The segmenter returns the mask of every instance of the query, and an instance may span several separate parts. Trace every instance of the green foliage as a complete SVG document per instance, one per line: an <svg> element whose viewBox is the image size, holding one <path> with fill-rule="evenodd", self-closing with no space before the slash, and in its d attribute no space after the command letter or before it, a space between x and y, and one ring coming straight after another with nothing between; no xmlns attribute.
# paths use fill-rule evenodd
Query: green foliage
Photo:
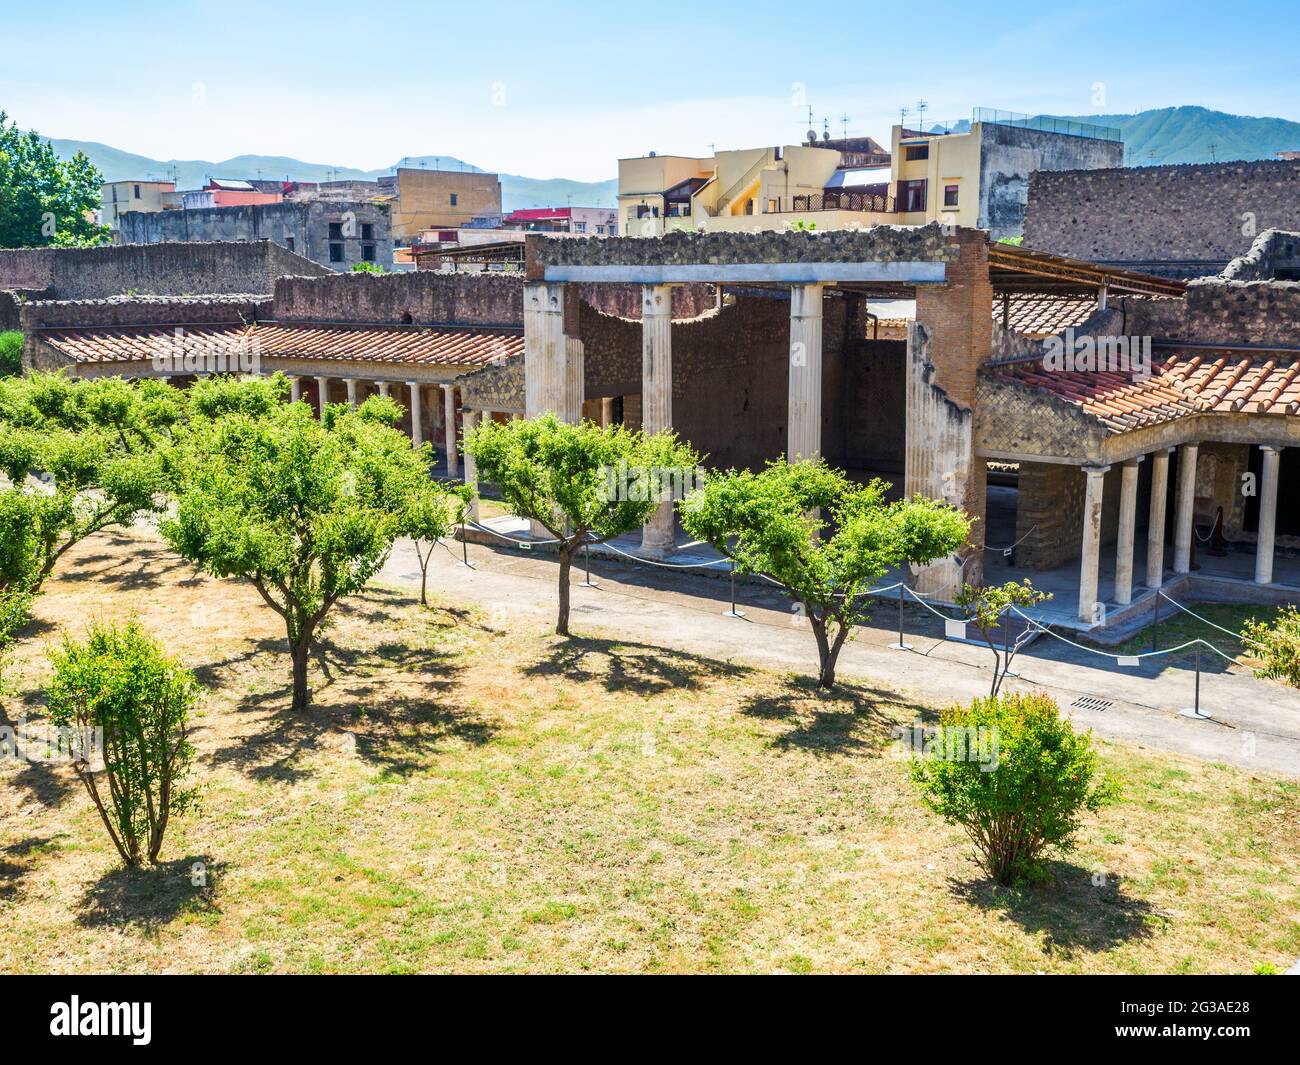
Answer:
<svg viewBox="0 0 1300 1065"><path fill-rule="evenodd" d="M886 484L878 479L860 486L824 463L778 461L759 472L733 470L711 474L703 488L687 497L681 508L683 525L689 534L711 544L734 561L737 574L759 573L781 585L800 606L817 639L821 668L819 683L827 688L834 683L835 661L852 627L866 617L866 592L890 569L903 564L922 565L955 551L968 536L971 521L957 509L941 502L919 496L892 503L885 502Z"/></svg>
<svg viewBox="0 0 1300 1065"><path fill-rule="evenodd" d="M998 238L997 243L1010 245L1019 247L1023 245L1023 235L1017 235L1015 236Z"/></svg>
<svg viewBox="0 0 1300 1065"><path fill-rule="evenodd" d="M84 753L74 765L123 861L130 866L157 862L170 816L184 811L193 801L194 791L180 786L192 762L193 749L186 737L189 714L201 691L194 677L132 622L124 627L92 625L85 643L65 637L61 649L51 652L55 673L47 689L50 721L57 727L100 731L107 790L101 794L98 771Z"/></svg>
<svg viewBox="0 0 1300 1065"><path fill-rule="evenodd" d="M955 600L956 605L966 610L969 621L978 629L994 656L995 662L990 692L991 697L997 695L1019 648L1017 644L1004 639L1002 652L994 641L993 630L1001 623L1011 624L1014 608L1025 609L1052 598L1051 594L1035 588L1027 578L1020 583L1012 581L999 586L980 586L964 585Z"/></svg>
<svg viewBox="0 0 1300 1065"><path fill-rule="evenodd" d="M427 606L427 576L429 563L434 549L455 527L466 519L469 506L473 497L473 490L469 485L433 482L426 473L405 491L400 506L400 534L412 539L421 569L421 605Z"/></svg>
<svg viewBox="0 0 1300 1065"><path fill-rule="evenodd" d="M315 419L305 404L276 405L258 412L258 381L243 382L253 399L221 403L221 417L194 416L180 443L177 481L181 486L175 518L161 526L165 537L181 555L216 577L247 579L285 623L293 667L293 707L303 711L310 703L306 669L314 639L335 602L360 590L383 565L401 528L401 505L406 489L428 471L429 449L414 450L403 435L375 418L378 405L338 414L328 426Z"/></svg>
<svg viewBox="0 0 1300 1065"><path fill-rule="evenodd" d="M1280 680L1300 689L1300 610L1293 605L1281 609L1272 623L1250 619L1242 626L1242 638L1251 655L1258 663L1253 671L1257 677Z"/></svg>
<svg viewBox="0 0 1300 1065"><path fill-rule="evenodd" d="M602 428L590 422L567 424L548 414L536 419L484 423L467 436L464 447L475 458L480 476L498 486L514 514L537 521L560 543L560 605L556 632L564 636L568 631L569 568L576 551L584 544L599 543L642 527L665 498L672 477L693 474L699 457L670 432L651 435L629 431L621 425Z"/></svg>
<svg viewBox="0 0 1300 1065"><path fill-rule="evenodd" d="M383 266L375 262L364 261L353 264L351 268L351 272L359 273L382 274L385 272Z"/></svg>
<svg viewBox="0 0 1300 1065"><path fill-rule="evenodd" d="M963 827L975 845L989 873L1002 884L1041 876L1040 860L1049 849L1068 855L1084 813L1097 811L1118 800L1118 784L1100 771L1089 733L1076 733L1059 713L1056 703L1043 692L979 698L967 706L952 706L941 713L940 725L943 730L961 730L955 735L984 737L995 757L989 761L937 755L914 759L910 773L927 806L946 820ZM959 749L961 745L944 742L946 750Z"/></svg>
<svg viewBox="0 0 1300 1065"><path fill-rule="evenodd" d="M105 243L110 231L91 219L101 205L101 176L84 154L79 152L67 161L60 160L49 143L34 132L23 132L0 110L0 247L75 246Z"/></svg>
<svg viewBox="0 0 1300 1065"><path fill-rule="evenodd" d="M0 335L0 377L19 376L22 371L22 356L24 341L23 334L19 331L2 331Z"/></svg>

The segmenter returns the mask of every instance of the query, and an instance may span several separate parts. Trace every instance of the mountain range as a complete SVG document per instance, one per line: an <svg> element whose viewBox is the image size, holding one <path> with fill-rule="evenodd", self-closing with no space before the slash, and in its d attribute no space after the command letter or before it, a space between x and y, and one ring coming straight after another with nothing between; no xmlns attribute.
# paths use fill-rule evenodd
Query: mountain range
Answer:
<svg viewBox="0 0 1300 1065"><path fill-rule="evenodd" d="M1116 127L1122 132L1127 165L1271 159L1280 150L1300 150L1300 122L1274 118L1233 115L1196 106L1179 106L1125 114L1058 116L1081 122ZM371 170L303 162L289 157L244 155L216 162L203 160L157 160L94 142L52 138L52 146L63 159L83 151L109 181L142 178L176 179L178 189L202 187L209 177L283 179L305 181L356 179L372 180L401 166L482 172L479 167L451 156L408 156L387 169ZM585 182L562 178L542 179L501 173L503 210L560 205L611 207L616 203L617 181Z"/></svg>
<svg viewBox="0 0 1300 1065"><path fill-rule="evenodd" d="M303 181L352 180L373 180L385 174L392 174L397 166L462 171L484 172L480 168L451 156L408 156L388 168L372 170L305 162L284 156L243 155L215 162L204 160L159 160L121 150L98 142L50 138L50 143L61 158L68 159L81 150L109 181L149 178L176 181L179 190L203 187L210 177ZM616 199L616 178L601 182L585 182L562 178L542 179L501 173L503 210L552 206L614 207Z"/></svg>

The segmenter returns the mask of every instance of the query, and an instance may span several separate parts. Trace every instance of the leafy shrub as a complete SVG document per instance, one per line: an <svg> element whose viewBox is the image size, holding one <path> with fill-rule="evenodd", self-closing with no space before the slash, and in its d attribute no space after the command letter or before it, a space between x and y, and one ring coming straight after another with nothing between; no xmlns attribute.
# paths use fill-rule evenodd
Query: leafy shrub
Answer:
<svg viewBox="0 0 1300 1065"><path fill-rule="evenodd" d="M1050 847L1063 854L1070 852L1082 813L1097 810L1118 799L1118 787L1112 779L1100 773L1089 733L1075 733L1052 699L1043 693L1004 695L974 700L969 706L951 706L940 715L942 729L971 730L960 734L986 736L993 758L986 760L942 756L917 758L912 765L912 776L927 806L948 821L962 826L975 844L990 874L1004 885L1041 875L1040 859Z"/></svg>
<svg viewBox="0 0 1300 1065"><path fill-rule="evenodd" d="M177 788L192 762L193 749L186 737L189 712L201 691L192 674L166 655L133 621L124 627L93 625L84 644L65 636L61 649L51 653L55 674L47 690L51 723L60 728L74 728L83 735L96 730L102 736L103 774L107 779L107 794L103 794L96 778L101 775L84 753L74 765L124 863L138 867L144 858L156 864L171 813L181 813L193 801L194 791Z"/></svg>
<svg viewBox="0 0 1300 1065"><path fill-rule="evenodd" d="M1251 619L1243 625L1243 639L1252 655L1259 663L1254 670L1257 677L1281 680L1294 687L1300 688L1300 609L1290 606L1281 610L1272 623Z"/></svg>
<svg viewBox="0 0 1300 1065"><path fill-rule="evenodd" d="M21 375L22 370L23 334L18 331L2 331L0 335L0 377Z"/></svg>

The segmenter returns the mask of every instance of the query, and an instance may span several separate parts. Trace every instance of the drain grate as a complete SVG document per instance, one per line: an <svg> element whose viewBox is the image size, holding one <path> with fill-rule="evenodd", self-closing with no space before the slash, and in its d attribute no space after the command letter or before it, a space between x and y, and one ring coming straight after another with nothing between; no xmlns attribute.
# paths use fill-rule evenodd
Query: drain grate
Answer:
<svg viewBox="0 0 1300 1065"><path fill-rule="evenodd" d="M1072 708L1095 711L1104 711L1108 709L1113 705L1112 701L1090 696L1081 696L1071 704Z"/></svg>

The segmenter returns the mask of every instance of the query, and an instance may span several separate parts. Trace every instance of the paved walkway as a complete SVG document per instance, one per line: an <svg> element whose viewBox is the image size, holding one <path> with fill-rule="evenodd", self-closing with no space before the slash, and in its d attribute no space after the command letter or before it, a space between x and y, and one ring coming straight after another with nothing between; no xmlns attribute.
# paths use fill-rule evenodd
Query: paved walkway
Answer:
<svg viewBox="0 0 1300 1065"><path fill-rule="evenodd" d="M1300 777L1300 692L1260 679L1207 653L1202 655L1201 706L1215 721L1189 720L1177 712L1192 704L1195 679L1191 656L1144 660L1141 668L1119 668L1114 658L1077 650L1043 635L1015 659L1020 678L1008 686L1046 689L1076 721L1109 738L1253 769ZM788 600L777 590L750 583L738 583L738 603L745 619L728 618L730 587L728 579L593 559L594 589L582 586L583 569L575 569L571 626L576 633L608 637L805 674L815 672L816 650L811 632L792 616ZM908 607L904 624L914 651L889 650L896 638L897 608L882 600L871 624L862 628L840 654L839 675L870 680L935 705L987 694L992 657L987 648L943 640L942 622L918 607ZM430 593L477 605L500 617L554 625L557 563L553 555L511 547L467 546L472 570L461 564L462 544L435 551L429 574ZM418 588L419 570L412 545L400 542L379 578L387 583Z"/></svg>

